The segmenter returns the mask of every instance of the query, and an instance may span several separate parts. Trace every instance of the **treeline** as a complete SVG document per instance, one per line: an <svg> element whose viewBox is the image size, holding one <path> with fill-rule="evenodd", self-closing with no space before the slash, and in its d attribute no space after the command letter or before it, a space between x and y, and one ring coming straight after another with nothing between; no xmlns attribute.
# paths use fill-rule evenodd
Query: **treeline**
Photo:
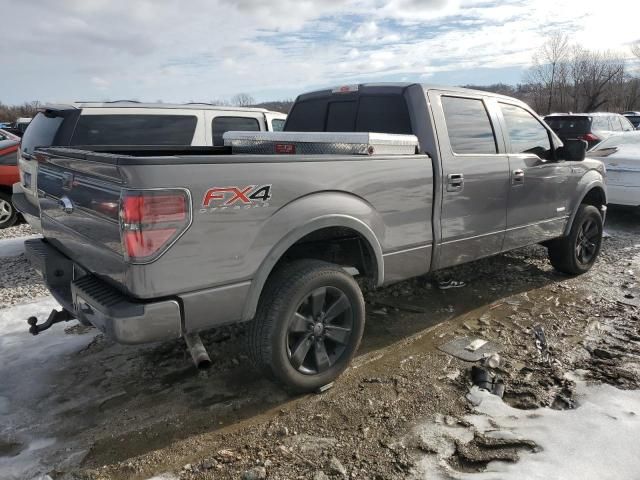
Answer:
<svg viewBox="0 0 640 480"><path fill-rule="evenodd" d="M601 51L593 51L571 43L567 34L557 33L548 38L539 51L534 54L531 67L525 75L524 83L514 87L501 84L478 88L497 92L516 97L526 102L541 114L556 112L588 112L601 111L620 112L630 110L640 110L640 79L637 64L640 59L640 42L631 47L632 58L635 58L636 72L629 68L629 63L621 52Z"/></svg>
<svg viewBox="0 0 640 480"><path fill-rule="evenodd" d="M26 102L22 105L12 106L6 105L0 102L0 122L13 122L22 117L33 117L41 103L37 101L32 102Z"/></svg>

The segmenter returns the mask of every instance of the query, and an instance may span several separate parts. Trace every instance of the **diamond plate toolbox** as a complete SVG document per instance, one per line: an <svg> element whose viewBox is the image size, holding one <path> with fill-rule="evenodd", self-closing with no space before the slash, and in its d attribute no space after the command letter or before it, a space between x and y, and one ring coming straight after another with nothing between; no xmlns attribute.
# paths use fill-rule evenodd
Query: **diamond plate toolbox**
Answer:
<svg viewBox="0 0 640 480"><path fill-rule="evenodd" d="M252 132L230 131L225 133L223 137L225 146L232 146L233 153L248 154L303 154L308 155L331 154L354 155L410 155L418 152L418 138L413 135L407 135L361 132Z"/></svg>

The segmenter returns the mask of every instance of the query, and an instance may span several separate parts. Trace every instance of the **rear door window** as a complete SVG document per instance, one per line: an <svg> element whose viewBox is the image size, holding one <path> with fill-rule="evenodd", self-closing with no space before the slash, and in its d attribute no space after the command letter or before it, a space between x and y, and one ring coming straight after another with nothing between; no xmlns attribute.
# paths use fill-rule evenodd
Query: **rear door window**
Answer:
<svg viewBox="0 0 640 480"><path fill-rule="evenodd" d="M593 129L596 130L602 130L606 131L610 130L608 119L606 116L594 116L593 119Z"/></svg>
<svg viewBox="0 0 640 480"><path fill-rule="evenodd" d="M260 124L256 118L246 117L227 117L221 116L219 117L215 117L212 122L212 137L214 146L220 146L224 145L223 135L228 131L260 131Z"/></svg>
<svg viewBox="0 0 640 480"><path fill-rule="evenodd" d="M52 146L56 135L64 120L62 116L47 116L40 111L34 118L27 129L22 139L22 152L29 155L32 154L37 147L45 147Z"/></svg>
<svg viewBox="0 0 640 480"><path fill-rule="evenodd" d="M197 122L197 117L190 115L155 115L135 114L129 115L118 114L114 115L81 115L79 119L71 141L71 145L179 145L183 146L191 145Z"/></svg>
<svg viewBox="0 0 640 480"><path fill-rule="evenodd" d="M272 127L272 131L282 131L284 127L285 121L284 119L272 119L271 123Z"/></svg>
<svg viewBox="0 0 640 480"><path fill-rule="evenodd" d="M458 97L442 96L442 104L451 147L455 154L497 154L497 146L494 131L487 111L482 100Z"/></svg>
<svg viewBox="0 0 640 480"><path fill-rule="evenodd" d="M548 130L532 115L524 109L518 106L500 103L511 146L509 153L519 154L520 153L527 153L534 154L543 159L550 157L551 147Z"/></svg>

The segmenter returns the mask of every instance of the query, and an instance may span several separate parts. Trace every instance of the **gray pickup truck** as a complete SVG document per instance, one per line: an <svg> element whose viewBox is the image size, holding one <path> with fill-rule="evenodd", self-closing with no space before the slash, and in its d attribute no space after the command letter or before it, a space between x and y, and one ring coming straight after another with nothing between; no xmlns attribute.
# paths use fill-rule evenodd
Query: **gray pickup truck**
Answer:
<svg viewBox="0 0 640 480"><path fill-rule="evenodd" d="M44 324L28 319L34 334L59 321L75 318L94 325L119 342L132 344L184 337L195 360L207 358L197 332L235 322L249 322L248 347L251 360L268 375L297 391L312 391L333 381L348 365L358 348L365 322L365 304L357 280L380 286L539 242L548 248L550 261L557 270L573 275L588 271L599 255L606 207L603 163L585 158L585 142L563 143L528 106L514 99L485 92L411 84L364 84L303 94L297 98L278 141L254 142L264 154L245 153L237 141L232 147L212 147L205 151L122 150L100 153L61 148L45 148L37 151L40 214L44 238L27 241L26 253L64 309L53 312ZM334 154L347 134L341 133L327 143L296 143L295 138L332 136L331 132L381 132L416 141L409 153L366 147L363 154Z"/></svg>

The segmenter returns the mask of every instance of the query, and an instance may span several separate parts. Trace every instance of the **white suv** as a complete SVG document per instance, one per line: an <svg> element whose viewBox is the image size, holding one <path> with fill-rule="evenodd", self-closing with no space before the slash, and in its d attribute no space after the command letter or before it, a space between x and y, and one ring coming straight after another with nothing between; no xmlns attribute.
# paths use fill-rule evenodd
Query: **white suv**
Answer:
<svg viewBox="0 0 640 480"><path fill-rule="evenodd" d="M13 186L13 202L34 230L40 231L40 222L37 198L37 162L31 159L36 147L57 146L69 146L94 148L102 146L173 146L177 147L196 146L205 147L224 146L222 135L229 130L250 131L281 131L287 118L285 114L260 108L226 107L198 103L182 104L145 104L133 101L98 102L84 102L62 105L49 105L41 108L28 127L22 140L19 158L20 182Z"/></svg>

